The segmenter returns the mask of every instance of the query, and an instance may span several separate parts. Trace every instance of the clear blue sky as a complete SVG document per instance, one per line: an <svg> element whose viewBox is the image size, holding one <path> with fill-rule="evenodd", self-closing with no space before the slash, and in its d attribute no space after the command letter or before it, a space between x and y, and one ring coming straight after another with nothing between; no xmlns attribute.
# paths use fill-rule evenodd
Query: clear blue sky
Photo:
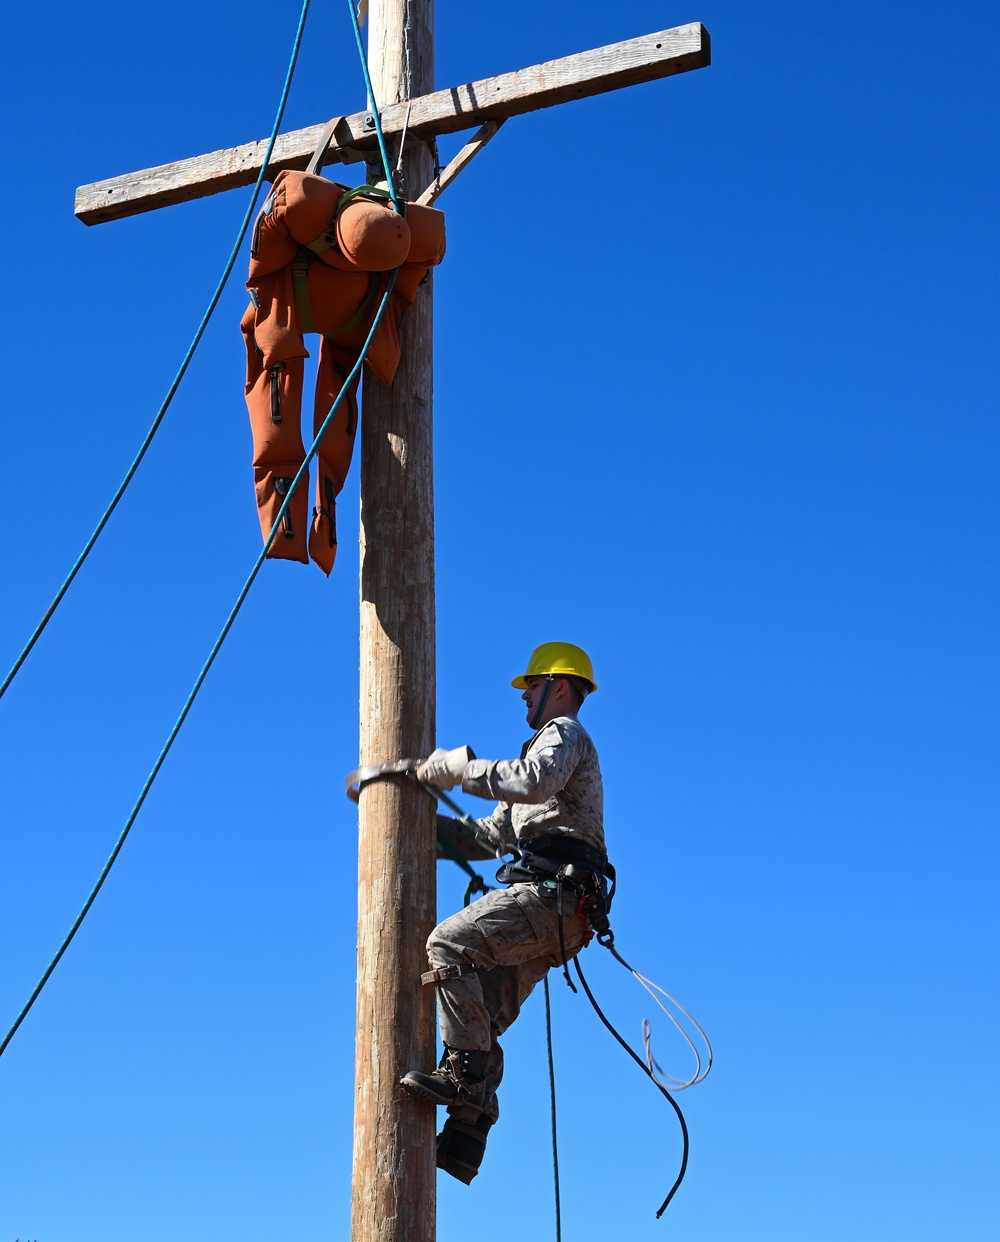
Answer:
<svg viewBox="0 0 1000 1242"><path fill-rule="evenodd" d="M673 1117L585 1006L553 977L565 1236L740 1242L993 1242L1000 1234L997 1194L997 427L996 6L903 4L437 3L439 87L697 19L713 34L712 68L512 121L445 197L450 251L435 280L439 741L502 758L524 740L521 706L509 683L536 641L565 637L591 650L602 689L585 709L606 772L608 837L621 879L615 924L625 954L686 1002L710 1030L719 1059L709 1082L682 1097L693 1136L690 1175L664 1221L652 1219L680 1155ZM341 786L357 755L357 471L340 501L341 557L332 579L295 564L267 565L89 920L0 1064L0 1242L152 1242L346 1238L349 1212L354 1001L355 817ZM94 524L158 406L221 270L248 190L88 230L71 215L75 185L266 134L293 36L299 1L17 6L6 18L1 87L7 136L6 468L0 663L8 667ZM79 581L0 708L4 803L0 884L0 1024L6 1029L87 893L258 548L242 390L242 260L158 440ZM541 995L510 1034L503 1111L481 1176L471 1189L440 1179L440 1238L554 1237ZM365 103L345 5L315 3L285 127L310 124ZM597 947L584 960L596 988L633 1040L649 1005ZM461 903L462 876L441 865L441 912ZM661 1061L685 1067L662 1021L653 1027Z"/></svg>

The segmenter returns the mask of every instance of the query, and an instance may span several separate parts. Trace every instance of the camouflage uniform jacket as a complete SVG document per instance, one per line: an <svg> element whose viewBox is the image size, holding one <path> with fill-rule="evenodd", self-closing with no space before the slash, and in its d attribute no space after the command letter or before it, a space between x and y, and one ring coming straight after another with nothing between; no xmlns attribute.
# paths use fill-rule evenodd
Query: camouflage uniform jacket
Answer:
<svg viewBox="0 0 1000 1242"><path fill-rule="evenodd" d="M477 822L496 846L527 845L531 838L543 833L572 836L600 850L605 850L603 823L603 785L596 748L590 736L574 716L560 716L545 724L522 749L520 760L470 760L461 783L464 793L500 800L495 812Z"/></svg>

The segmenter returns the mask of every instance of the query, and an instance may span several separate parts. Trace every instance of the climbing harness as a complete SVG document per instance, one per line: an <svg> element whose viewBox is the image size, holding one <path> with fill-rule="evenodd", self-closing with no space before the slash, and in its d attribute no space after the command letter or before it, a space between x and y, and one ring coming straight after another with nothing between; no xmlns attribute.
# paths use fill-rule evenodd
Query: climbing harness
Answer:
<svg viewBox="0 0 1000 1242"><path fill-rule="evenodd" d="M568 886L577 898L576 913L588 928L587 943L596 933L599 943L604 943L603 936L611 935L608 917L616 886L616 874L605 853L581 841L547 833L534 836L525 848L515 850L515 857L499 869L496 877L499 883L536 882L556 890L558 935L564 977L571 990L577 992L570 977L564 939L564 891Z"/></svg>
<svg viewBox="0 0 1000 1242"><path fill-rule="evenodd" d="M266 534L304 451L300 422L307 333L320 334L314 408L317 422L345 386L349 397L325 436L317 456L316 500L311 516L305 487L294 501L281 537L270 545L269 557L314 563L329 575L337 556L336 501L350 469L358 429L357 379L348 387L344 378L356 360L390 270L397 274L390 304L366 355L366 369L391 385L400 359L400 326L430 268L441 262L445 249L444 215L435 209L396 201L389 191L366 185L348 187L307 172L281 170L253 228L247 286L251 299L240 324L246 348L246 401L253 437L254 484L262 537ZM327 147L329 125L320 139L317 154Z"/></svg>
<svg viewBox="0 0 1000 1242"><path fill-rule="evenodd" d="M131 464L96 526L21 652L0 685L0 699L4 695L52 617L100 536L137 471L178 389L227 284L250 224L279 131L296 66L311 0L303 0L292 51L276 114L246 212L221 277L168 391Z"/></svg>

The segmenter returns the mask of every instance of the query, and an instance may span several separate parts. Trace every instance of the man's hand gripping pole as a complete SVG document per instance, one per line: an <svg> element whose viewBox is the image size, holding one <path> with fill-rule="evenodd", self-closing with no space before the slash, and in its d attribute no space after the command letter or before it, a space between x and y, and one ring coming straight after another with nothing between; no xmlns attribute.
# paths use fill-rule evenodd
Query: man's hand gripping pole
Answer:
<svg viewBox="0 0 1000 1242"><path fill-rule="evenodd" d="M426 759L406 759L362 767L350 773L345 779L346 793L349 799L357 804L362 786L373 781L401 777L415 780L426 793L445 805L452 811L461 824L473 833L477 841L501 857L503 853L485 833L475 819L469 815L438 785L422 778L422 774L437 758L455 756L452 766L457 767L461 755L463 768L474 755L468 746L451 751L439 749ZM447 789L460 782L460 775Z"/></svg>

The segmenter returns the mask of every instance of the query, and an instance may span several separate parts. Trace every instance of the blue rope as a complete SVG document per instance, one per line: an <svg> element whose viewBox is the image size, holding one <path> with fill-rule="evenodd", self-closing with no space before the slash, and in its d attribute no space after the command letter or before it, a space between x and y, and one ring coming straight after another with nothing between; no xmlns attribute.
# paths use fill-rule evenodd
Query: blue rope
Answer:
<svg viewBox="0 0 1000 1242"><path fill-rule="evenodd" d="M380 116L375 100L370 74L354 0L347 0L360 58L366 86L369 107L375 124L378 143L386 181L391 193L394 210L398 213L403 214L403 208L390 167Z"/></svg>
<svg viewBox="0 0 1000 1242"><path fill-rule="evenodd" d="M304 477L333 418L359 371L388 304L395 280L393 271L357 362L344 382L339 395L321 425L304 460L297 471L277 513L267 538L171 730L143 786L132 810L89 896L55 955L0 1045L1 1057L71 942L98 895L181 728L253 584L298 486Z"/></svg>
<svg viewBox="0 0 1000 1242"><path fill-rule="evenodd" d="M117 840L91 892L59 948L0 1045L2 1055L58 964L93 904L123 846L145 800L253 584L298 486L307 473L334 415L360 371L390 299L397 273L392 271L356 364L344 381L339 394L324 419L278 510L267 538L152 768ZM304 0L292 58L279 113L258 181L258 190L272 149L300 43L309 1ZM379 119L376 112L375 119L386 178L391 186L392 182ZM359 47L365 78L371 92L370 81L356 16L352 7L352 19L359 38ZM249 208L240 239L241 244L251 214ZM227 278L235 257L235 252L227 266ZM213 309L221 292L220 286L209 312Z"/></svg>
<svg viewBox="0 0 1000 1242"><path fill-rule="evenodd" d="M129 485L146 453L184 376L224 290L237 258L253 215L282 120L300 48L310 0L303 0L292 52L272 129L251 198L224 271L174 379L133 461L101 518L43 616L0 686L0 699L4 695L58 607L98 539Z"/></svg>

